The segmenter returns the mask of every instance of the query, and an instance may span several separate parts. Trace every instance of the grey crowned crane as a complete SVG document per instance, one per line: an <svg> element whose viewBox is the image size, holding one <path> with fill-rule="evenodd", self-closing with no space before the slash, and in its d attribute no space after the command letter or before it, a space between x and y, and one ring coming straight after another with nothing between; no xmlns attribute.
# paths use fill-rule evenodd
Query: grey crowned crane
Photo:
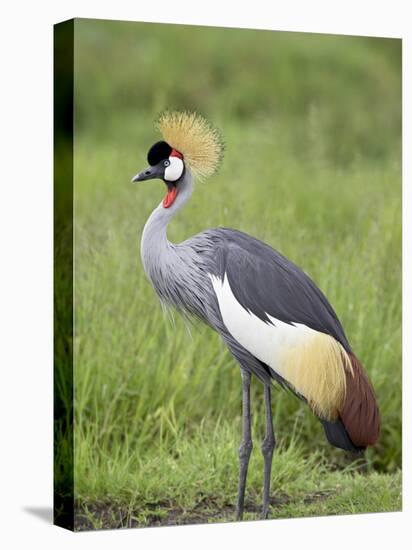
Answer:
<svg viewBox="0 0 412 550"><path fill-rule="evenodd" d="M250 377L254 375L263 383L266 415L266 433L261 447L264 459L263 518L268 515L272 458L275 445L271 408L271 385L273 381L292 390L300 399L304 400L323 425L326 437L332 445L353 452L360 452L377 441L380 427L380 417L373 389L361 364L352 350L339 319L323 293L304 272L274 249L253 237L236 230L225 228L208 229L179 244L168 242L167 225L189 199L193 191L194 177L205 178L214 173L222 159L223 148L218 132L204 119L195 113L165 112L157 122L163 139L152 146L148 153L149 167L135 176L133 182L160 178L166 185L168 194L150 216L144 228L141 243L141 255L145 271L161 301L191 316L199 318L219 333L240 366L242 380L243 434L239 451L240 467L237 508L237 519L242 519L248 465L252 447L250 407Z"/></svg>

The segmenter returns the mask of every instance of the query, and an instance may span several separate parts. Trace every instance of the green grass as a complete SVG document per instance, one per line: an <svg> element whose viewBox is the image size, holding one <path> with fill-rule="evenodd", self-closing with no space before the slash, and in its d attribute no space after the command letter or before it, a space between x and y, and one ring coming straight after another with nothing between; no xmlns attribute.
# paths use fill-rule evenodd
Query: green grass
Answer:
<svg viewBox="0 0 412 550"><path fill-rule="evenodd" d="M400 42L396 40L213 29L78 20L75 30L76 120L75 167L75 489L80 527L141 524L168 522L232 520L237 481L237 451L240 435L240 371L216 334L199 325L188 329L178 316L173 322L164 314L139 262L139 240L145 220L164 195L161 181L132 186L129 178L146 165L146 150L157 138L151 122L159 110L166 108L198 109L221 128L227 146L221 173L197 189L190 203L170 225L169 239L178 242L208 227L225 226L241 229L271 244L310 274L330 300L341 319L352 346L364 364L375 387L382 416L381 440L355 468L346 454L327 445L319 423L302 403L282 391L275 391L273 411L279 449L275 455L273 473L273 518L400 509L401 425L401 277ZM261 384L254 382L252 391L255 450L249 474L250 519L260 499L262 466L259 448L263 433L263 401Z"/></svg>
<svg viewBox="0 0 412 550"><path fill-rule="evenodd" d="M191 438L181 437L173 447L168 449L162 445L154 445L140 456L132 452L128 461L124 452L114 456L107 456L103 471L96 463L96 468L82 474L88 477L87 486L78 486L76 524L78 529L107 528L229 521L234 521L237 483L237 456L233 451L237 444L237 435L227 423L214 426L203 423ZM392 511L401 509L401 473L385 474L365 471L365 462L360 460L343 469L332 470L324 454L318 450L305 456L303 448L293 441L286 447L282 446L274 456L273 465L270 518L280 518ZM258 448L251 459L244 519L260 519L263 461Z"/></svg>

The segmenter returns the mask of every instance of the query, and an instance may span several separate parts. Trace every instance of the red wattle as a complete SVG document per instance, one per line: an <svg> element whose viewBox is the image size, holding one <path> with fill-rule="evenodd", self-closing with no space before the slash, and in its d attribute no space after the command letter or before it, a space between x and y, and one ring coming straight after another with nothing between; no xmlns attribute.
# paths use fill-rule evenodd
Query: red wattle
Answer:
<svg viewBox="0 0 412 550"><path fill-rule="evenodd" d="M167 194L163 200L163 208L167 208L171 207L176 198L178 191L177 192L177 187L173 186L174 187L169 188Z"/></svg>
<svg viewBox="0 0 412 550"><path fill-rule="evenodd" d="M172 151L169 156L170 157L176 157L182 159L184 158L183 154L176 150L177 149L172 149Z"/></svg>

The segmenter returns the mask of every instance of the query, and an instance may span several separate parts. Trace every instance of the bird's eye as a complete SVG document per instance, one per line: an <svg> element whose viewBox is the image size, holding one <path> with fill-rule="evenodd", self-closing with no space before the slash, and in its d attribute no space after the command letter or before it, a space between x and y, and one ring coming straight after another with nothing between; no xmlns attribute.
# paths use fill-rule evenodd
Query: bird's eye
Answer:
<svg viewBox="0 0 412 550"><path fill-rule="evenodd" d="M170 161L169 160L165 160L164 162L164 166L166 167L170 165Z"/></svg>

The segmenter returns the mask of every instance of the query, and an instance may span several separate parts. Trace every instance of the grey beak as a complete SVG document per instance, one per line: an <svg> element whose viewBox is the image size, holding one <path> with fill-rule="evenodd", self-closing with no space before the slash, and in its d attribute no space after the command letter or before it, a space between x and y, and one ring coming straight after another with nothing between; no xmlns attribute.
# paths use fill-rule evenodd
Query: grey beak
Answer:
<svg viewBox="0 0 412 550"><path fill-rule="evenodd" d="M132 179L132 183L154 179L159 178L163 178L164 170L163 166L159 162L159 164L154 166L150 166L141 172L135 175Z"/></svg>

